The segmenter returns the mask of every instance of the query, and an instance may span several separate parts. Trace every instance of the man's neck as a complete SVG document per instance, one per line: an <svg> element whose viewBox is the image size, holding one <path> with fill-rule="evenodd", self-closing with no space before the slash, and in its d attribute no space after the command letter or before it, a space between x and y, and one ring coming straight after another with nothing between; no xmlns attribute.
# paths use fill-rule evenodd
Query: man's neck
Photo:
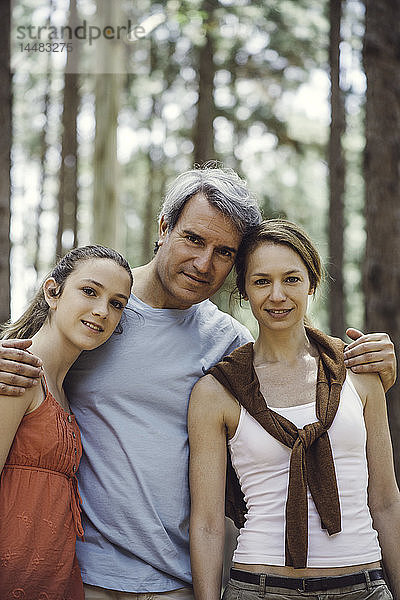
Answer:
<svg viewBox="0 0 400 600"><path fill-rule="evenodd" d="M132 290L136 297L149 306L153 308L157 308L162 309L166 308L171 309L182 309L189 308L189 306L182 306L174 303L173 298L171 298L164 288L157 271L155 258L151 261L144 265L133 269L134 283Z"/></svg>
<svg viewBox="0 0 400 600"><path fill-rule="evenodd" d="M136 297L140 299L141 301L154 308L160 308L159 304L160 304L159 298L160 294L158 290L159 286L157 284L154 266L154 261L151 261L146 264L133 269L133 273L134 281L132 290Z"/></svg>

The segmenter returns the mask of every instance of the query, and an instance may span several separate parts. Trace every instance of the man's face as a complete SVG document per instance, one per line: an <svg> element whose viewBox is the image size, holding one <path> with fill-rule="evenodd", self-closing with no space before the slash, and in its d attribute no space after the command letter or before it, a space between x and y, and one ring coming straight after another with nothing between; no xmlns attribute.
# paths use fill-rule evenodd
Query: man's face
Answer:
<svg viewBox="0 0 400 600"><path fill-rule="evenodd" d="M166 223L161 218L159 237L159 249L155 257L156 269L160 284L160 297L157 302L164 308L187 308L213 295L221 286L232 267L241 238L241 234L230 219L210 204L203 194L198 193L187 201L174 228L168 233Z"/></svg>

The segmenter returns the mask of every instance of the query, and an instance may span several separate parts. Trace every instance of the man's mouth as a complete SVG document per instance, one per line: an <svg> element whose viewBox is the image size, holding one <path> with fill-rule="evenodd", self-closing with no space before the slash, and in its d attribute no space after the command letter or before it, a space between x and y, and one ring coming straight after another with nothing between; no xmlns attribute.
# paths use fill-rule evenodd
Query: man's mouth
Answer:
<svg viewBox="0 0 400 600"><path fill-rule="evenodd" d="M82 320L81 321L82 323L90 329L97 332L103 332L104 330L102 327L94 323L88 321Z"/></svg>
<svg viewBox="0 0 400 600"><path fill-rule="evenodd" d="M201 285L208 285L209 283L209 281L208 280L204 280L192 274L186 272L182 272L185 276L193 282L198 284Z"/></svg>

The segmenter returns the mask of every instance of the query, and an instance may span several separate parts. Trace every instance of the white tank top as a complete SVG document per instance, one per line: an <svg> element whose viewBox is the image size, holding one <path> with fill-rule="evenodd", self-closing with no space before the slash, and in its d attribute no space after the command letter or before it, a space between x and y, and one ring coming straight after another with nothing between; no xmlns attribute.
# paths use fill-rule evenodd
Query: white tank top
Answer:
<svg viewBox="0 0 400 600"><path fill-rule="evenodd" d="M330 439L336 472L342 520L342 531L331 536L321 528L320 518L308 490L308 567L334 567L355 565L381 560L381 553L376 531L372 528L372 521L367 503L368 476L366 454L366 434L362 403L350 379L346 378L342 388L338 411L328 433ZM242 406L239 423L234 436L229 442L232 463L239 479L248 509L245 526L241 529L233 560L240 563L285 566L285 509L289 476L290 449L269 434ZM293 407L272 409L291 421L299 428L316 421L315 402Z"/></svg>

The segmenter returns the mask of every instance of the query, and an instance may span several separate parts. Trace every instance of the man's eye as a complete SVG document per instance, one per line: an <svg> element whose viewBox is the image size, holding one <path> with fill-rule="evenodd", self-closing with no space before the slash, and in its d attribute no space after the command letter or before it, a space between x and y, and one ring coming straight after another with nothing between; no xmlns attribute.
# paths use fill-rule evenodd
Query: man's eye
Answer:
<svg viewBox="0 0 400 600"><path fill-rule="evenodd" d="M221 255L228 258L232 258L232 252L226 249L222 249L219 251L220 255Z"/></svg>
<svg viewBox="0 0 400 600"><path fill-rule="evenodd" d="M200 242L200 241L197 237L190 235L188 235L186 239L187 239L191 242L195 244L199 244Z"/></svg>
<svg viewBox="0 0 400 600"><path fill-rule="evenodd" d="M85 287L81 290L87 295L92 296L96 294L95 290L93 288L87 287Z"/></svg>

